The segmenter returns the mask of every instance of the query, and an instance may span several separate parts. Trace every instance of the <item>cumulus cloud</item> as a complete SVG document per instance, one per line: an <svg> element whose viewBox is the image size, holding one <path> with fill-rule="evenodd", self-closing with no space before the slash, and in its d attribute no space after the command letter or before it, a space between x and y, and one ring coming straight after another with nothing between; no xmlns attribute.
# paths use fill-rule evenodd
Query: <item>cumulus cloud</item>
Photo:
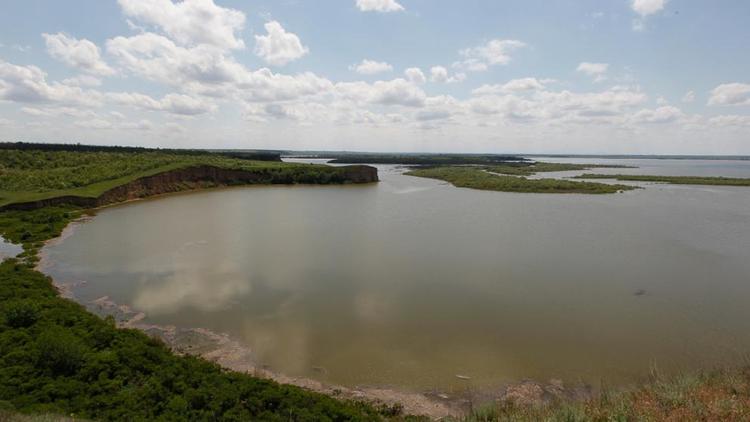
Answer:
<svg viewBox="0 0 750 422"><path fill-rule="evenodd" d="M244 48L244 41L236 34L244 28L245 16L241 11L217 6L213 0L185 0L174 2L170 0L117 0L124 14L145 24L156 26L180 44L187 45L209 44L224 49L239 49Z"/></svg>
<svg viewBox="0 0 750 422"><path fill-rule="evenodd" d="M450 75L448 70L442 66L433 66L430 70L430 81L440 83L455 83L464 81L466 78L466 74L460 72L453 75Z"/></svg>
<svg viewBox="0 0 750 422"><path fill-rule="evenodd" d="M546 84L552 82L550 79L540 80L530 77L511 80L504 84L483 85L471 92L475 95L492 95L534 91L545 89Z"/></svg>
<svg viewBox="0 0 750 422"><path fill-rule="evenodd" d="M416 84L422 84L426 82L426 78L424 74L420 68L414 67L410 67L412 68L407 68L404 72L404 74L409 81Z"/></svg>
<svg viewBox="0 0 750 422"><path fill-rule="evenodd" d="M709 119L708 122L711 125L719 127L750 127L750 116L744 115L719 115L721 116L716 116Z"/></svg>
<svg viewBox="0 0 750 422"><path fill-rule="evenodd" d="M93 129L98 130L113 129L114 125L110 122L106 120L102 119L93 119L89 120L76 121L74 124L77 127L85 129Z"/></svg>
<svg viewBox="0 0 750 422"><path fill-rule="evenodd" d="M61 82L66 85L86 87L96 87L102 85L102 80L96 77L89 75L83 74L85 75L79 75L75 77L65 79Z"/></svg>
<svg viewBox="0 0 750 422"><path fill-rule="evenodd" d="M511 53L516 50L526 46L526 44L517 40L507 40L493 39L485 44L470 48L464 49L459 52L464 58L464 60L454 63L454 66L471 71L486 71L490 66L499 65L507 65L511 60Z"/></svg>
<svg viewBox="0 0 750 422"><path fill-rule="evenodd" d="M394 0L357 0L356 3L357 8L361 11L369 12L371 11L384 13L389 12L396 12L405 10L403 6Z"/></svg>
<svg viewBox="0 0 750 422"><path fill-rule="evenodd" d="M91 41L84 39L77 39L69 36L63 33L52 34L44 33L42 35L45 40L47 51L54 58L70 66L91 74L103 76L112 75L115 71L107 65L101 58L99 48Z"/></svg>
<svg viewBox="0 0 750 422"><path fill-rule="evenodd" d="M353 104L359 105L374 104L396 106L419 107L423 106L427 96L423 90L407 80L400 78L387 81L377 81L371 84L363 82L344 82L335 84L335 89L334 93L339 100L349 101Z"/></svg>
<svg viewBox="0 0 750 422"><path fill-rule="evenodd" d="M71 86L55 82L47 82L47 74L37 67L32 65L28 66L19 66L0 60L0 100L24 103L48 103L52 102L93 106L100 104L100 95L94 91L84 91L79 87Z"/></svg>
<svg viewBox="0 0 750 422"><path fill-rule="evenodd" d="M161 99L157 100L147 95L139 93L128 93L109 93L108 98L118 105L125 105L152 111L163 111L174 114L188 116L203 114L214 110L217 107L204 99L192 97L182 94L168 94Z"/></svg>
<svg viewBox="0 0 750 422"><path fill-rule="evenodd" d="M632 0L631 5L632 10L643 17L654 14L664 9L664 8L668 0Z"/></svg>
<svg viewBox="0 0 750 422"><path fill-rule="evenodd" d="M378 73L389 72L393 70L393 66L385 62L378 62L373 60L365 59L358 64L352 65L348 68L360 74L369 75L377 74Z"/></svg>
<svg viewBox="0 0 750 422"><path fill-rule="evenodd" d="M682 102L685 103L690 103L694 102L695 98L695 94L693 90L689 91L682 97Z"/></svg>
<svg viewBox="0 0 750 422"><path fill-rule="evenodd" d="M737 106L750 105L750 84L740 83L730 83L719 85L711 91L708 105L713 106Z"/></svg>
<svg viewBox="0 0 750 422"><path fill-rule="evenodd" d="M150 80L177 85L182 85L193 82L213 84L235 80L245 69L232 59L225 56L222 51L209 45L201 45L193 47L187 47L179 46L167 37L153 33L145 33L129 37L116 37L107 41L107 52L117 59L126 70Z"/></svg>
<svg viewBox="0 0 750 422"><path fill-rule="evenodd" d="M637 112L632 116L632 120L637 123L649 123L656 124L673 122L680 118L683 114L680 109L672 106L663 106L655 109L644 109Z"/></svg>
<svg viewBox="0 0 750 422"><path fill-rule="evenodd" d="M605 91L586 93L577 93L565 90L557 92L543 90L533 91L530 96L522 97L515 93L504 93L494 94L486 90L481 90L468 102L469 110L480 115L499 115L514 121L523 121L542 120L548 123L555 121L564 122L585 123L607 121L613 123L624 122L624 116L646 101L648 96L638 91L622 87L614 87Z"/></svg>
<svg viewBox="0 0 750 422"><path fill-rule="evenodd" d="M286 31L278 21L269 21L264 26L268 35L256 35L255 54L260 57L267 63L277 66L281 66L298 59L309 53L308 47L304 46L297 35Z"/></svg>
<svg viewBox="0 0 750 422"><path fill-rule="evenodd" d="M639 15L639 18L633 20L632 27L633 31L643 31L646 27L646 17L650 16L663 10L668 0L632 0L631 5L632 10Z"/></svg>
<svg viewBox="0 0 750 422"><path fill-rule="evenodd" d="M583 73L588 76L593 77L595 82L599 82L606 79L606 73L610 64L604 63L581 62L575 71Z"/></svg>

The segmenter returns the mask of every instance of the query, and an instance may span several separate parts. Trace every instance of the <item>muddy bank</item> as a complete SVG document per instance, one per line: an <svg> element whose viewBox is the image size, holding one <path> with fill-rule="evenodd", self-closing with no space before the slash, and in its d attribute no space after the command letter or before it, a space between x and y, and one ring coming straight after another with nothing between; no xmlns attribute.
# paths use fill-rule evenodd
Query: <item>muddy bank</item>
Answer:
<svg viewBox="0 0 750 422"><path fill-rule="evenodd" d="M0 210L30 210L59 205L73 205L84 208L94 208L162 194L213 187L255 184L357 184L378 182L377 168L363 165L327 168L320 172L298 172L288 171L282 172L272 168L263 168L255 170L238 170L202 165L172 170L140 178L108 190L97 197L87 197L68 195L39 200L5 205Z"/></svg>

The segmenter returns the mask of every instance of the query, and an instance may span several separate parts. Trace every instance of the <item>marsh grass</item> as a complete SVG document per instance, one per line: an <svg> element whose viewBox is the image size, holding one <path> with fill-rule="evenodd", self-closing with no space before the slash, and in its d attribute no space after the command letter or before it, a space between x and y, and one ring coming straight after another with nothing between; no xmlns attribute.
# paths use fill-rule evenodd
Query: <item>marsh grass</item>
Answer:
<svg viewBox="0 0 750 422"><path fill-rule="evenodd" d="M689 176L663 176L649 175L599 174L594 174L589 173L573 177L579 179L608 179L622 181L651 182L656 182L672 184L695 185L712 185L735 186L750 186L750 178L705 177Z"/></svg>
<svg viewBox="0 0 750 422"><path fill-rule="evenodd" d="M613 193L635 189L635 187L625 185L575 181L559 179L531 179L524 177L492 174L483 167L465 166L463 167L438 167L418 169L410 171L404 174L413 176L437 179L451 183L455 186L483 190L524 193L565 193L604 194Z"/></svg>

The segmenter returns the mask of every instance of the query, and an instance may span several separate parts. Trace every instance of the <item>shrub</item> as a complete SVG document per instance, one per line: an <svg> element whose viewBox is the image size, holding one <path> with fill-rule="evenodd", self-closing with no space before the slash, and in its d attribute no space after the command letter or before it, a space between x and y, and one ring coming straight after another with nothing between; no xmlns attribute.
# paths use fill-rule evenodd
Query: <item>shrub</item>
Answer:
<svg viewBox="0 0 750 422"><path fill-rule="evenodd" d="M26 300L19 300L8 303L4 307L4 311L7 324L13 328L25 328L34 324L39 319L39 309L33 302Z"/></svg>
<svg viewBox="0 0 750 422"><path fill-rule="evenodd" d="M43 332L37 340L36 345L38 354L37 363L40 367L50 370L55 375L69 375L74 373L83 365L84 361L85 348L79 339L68 331L58 327L54 327Z"/></svg>

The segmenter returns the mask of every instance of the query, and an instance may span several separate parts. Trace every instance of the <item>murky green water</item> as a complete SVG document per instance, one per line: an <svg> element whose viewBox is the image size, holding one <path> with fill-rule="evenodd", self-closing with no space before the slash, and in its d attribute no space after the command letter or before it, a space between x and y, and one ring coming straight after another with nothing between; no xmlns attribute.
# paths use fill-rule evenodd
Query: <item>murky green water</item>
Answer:
<svg viewBox="0 0 750 422"><path fill-rule="evenodd" d="M86 280L76 293L84 301L107 295L146 313L150 322L228 332L252 347L259 360L277 371L340 383L422 388L454 386L457 374L471 376L473 385L490 385L527 378L622 382L646 374L651 366L672 370L741 362L750 347L750 188L649 185L648 189L608 196L511 194L458 189L438 181L404 176L394 167L382 166L381 183L369 186L283 187L249 187L185 194L110 208L77 229L69 239L46 250L53 265L47 271L61 281ZM750 162L721 162L642 160L624 162L644 167L631 173L750 176Z"/></svg>

